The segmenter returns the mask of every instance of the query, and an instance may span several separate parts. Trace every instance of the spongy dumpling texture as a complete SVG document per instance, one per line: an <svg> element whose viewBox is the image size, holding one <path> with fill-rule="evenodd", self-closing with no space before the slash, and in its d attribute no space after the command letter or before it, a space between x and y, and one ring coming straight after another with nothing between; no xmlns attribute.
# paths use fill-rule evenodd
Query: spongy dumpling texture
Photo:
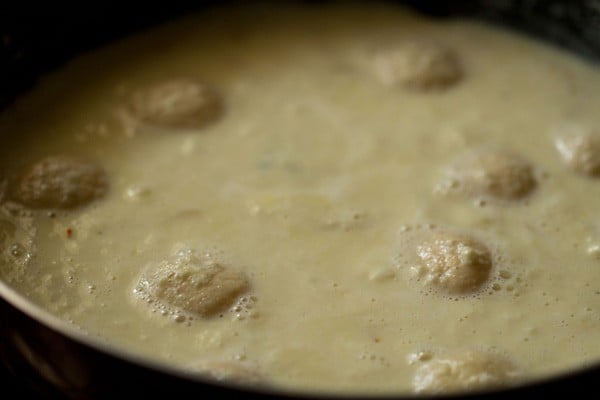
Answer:
<svg viewBox="0 0 600 400"><path fill-rule="evenodd" d="M16 190L16 196L20 202L31 208L41 208L74 209L85 205L103 196L108 191L108 180L104 168L94 163L69 156L57 155L44 158L31 165L21 177Z"/></svg>
<svg viewBox="0 0 600 400"><path fill-rule="evenodd" d="M479 350L466 350L464 351L435 357L419 366L413 378L413 389L419 393L440 394L479 389L489 389L512 382L519 373L517 368L511 360L498 353Z"/></svg>
<svg viewBox="0 0 600 400"><path fill-rule="evenodd" d="M170 307L201 317L210 317L222 311L233 304L241 295L249 289L250 284L246 274L233 268L211 260L205 260L199 257L191 250L181 251L172 259L161 262L142 277L138 286L140 293Z"/></svg>

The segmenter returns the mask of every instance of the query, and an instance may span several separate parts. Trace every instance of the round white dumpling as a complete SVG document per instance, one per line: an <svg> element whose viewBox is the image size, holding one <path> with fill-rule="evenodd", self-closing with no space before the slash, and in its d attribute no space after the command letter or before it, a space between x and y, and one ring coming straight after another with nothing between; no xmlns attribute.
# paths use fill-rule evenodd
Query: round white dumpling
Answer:
<svg viewBox="0 0 600 400"><path fill-rule="evenodd" d="M232 306L242 294L249 290L251 284L245 273L215 261L197 256L192 250L181 250L172 259L163 261L143 274L135 289L135 293L152 302L157 302L163 305L168 309L172 309L196 316L205 318L213 316Z"/></svg>
<svg viewBox="0 0 600 400"><path fill-rule="evenodd" d="M38 161L29 167L21 176L16 189L16 198L27 207L39 209L74 209L86 205L91 202L102 197L108 190L108 180L103 168L95 163L78 159L74 157L60 155L58 156L49 156Z"/></svg>
<svg viewBox="0 0 600 400"><path fill-rule="evenodd" d="M484 243L471 235L446 231L434 231L416 245L416 249L420 279L424 280L427 284L451 294L462 294L476 291L488 282L493 264L492 253Z"/></svg>
<svg viewBox="0 0 600 400"><path fill-rule="evenodd" d="M498 353L480 350L466 350L461 352L454 352L450 354L435 356L419 365L413 377L412 383L414 391L420 394L445 394L478 390L487 390L510 385L515 383L519 373L518 369L510 359Z"/></svg>
<svg viewBox="0 0 600 400"><path fill-rule="evenodd" d="M579 174L591 177L600 177L600 132L595 131L578 130L574 131L567 131L560 134L555 138L555 145L561 160L567 167Z"/></svg>
<svg viewBox="0 0 600 400"><path fill-rule="evenodd" d="M450 170L450 180L449 189L471 196L508 201L519 200L529 195L537 187L537 182L532 164L519 155L510 151L502 149L480 148L466 153Z"/></svg>
<svg viewBox="0 0 600 400"><path fill-rule="evenodd" d="M172 79L138 91L133 94L129 107L132 117L139 123L161 128L172 129L196 129L203 128L221 117L224 108L221 97L213 87L206 83L190 79Z"/></svg>
<svg viewBox="0 0 600 400"><path fill-rule="evenodd" d="M401 86L413 90L422 91L447 88L457 83L463 76L462 68L454 51L449 47L435 41L416 40L403 43L394 48L379 53L374 60L378 72L383 81L389 84Z"/></svg>

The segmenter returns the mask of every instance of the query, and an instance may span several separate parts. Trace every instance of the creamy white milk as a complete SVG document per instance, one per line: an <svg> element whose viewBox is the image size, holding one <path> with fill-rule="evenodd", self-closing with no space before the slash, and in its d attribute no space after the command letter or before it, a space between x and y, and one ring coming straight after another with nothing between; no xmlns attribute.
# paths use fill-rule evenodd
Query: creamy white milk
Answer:
<svg viewBox="0 0 600 400"><path fill-rule="evenodd" d="M359 5L242 7L238 10L216 9L172 23L83 56L51 74L1 115L0 176L6 182L0 212L0 277L29 298L90 334L129 350L186 369L215 370L218 377L305 391L408 393L418 390L418 368L449 355L481 351L510 363L507 385L600 361L600 179L577 173L562 161L554 139L564 131L599 132L600 73L597 67L555 48L479 22L428 19L395 6ZM142 275L186 249L245 275L249 284L215 315L201 316L135 292ZM14 195L22 169L41 158L59 153L97 162L106 172L108 192L83 206L65 210L27 207ZM433 232L458 231L479 238L493 257L488 277L478 288L454 294L419 277L423 262L416 254L421 239ZM223 107L216 119L196 127L172 128L139 122L129 104L134 93L180 78L204 81L220 95ZM525 196L498 201L448 188L448 172L470 150L483 146L505 149L522 157L530 165L535 187ZM407 41L426 39L452 49L462 75L448 86L420 89L383 77L376 58Z"/></svg>

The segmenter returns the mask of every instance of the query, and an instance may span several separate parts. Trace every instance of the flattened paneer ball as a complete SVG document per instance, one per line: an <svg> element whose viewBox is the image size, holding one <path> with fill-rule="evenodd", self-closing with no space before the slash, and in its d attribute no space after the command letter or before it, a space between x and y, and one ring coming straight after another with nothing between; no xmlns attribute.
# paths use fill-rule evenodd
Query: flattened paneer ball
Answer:
<svg viewBox="0 0 600 400"><path fill-rule="evenodd" d="M561 161L570 169L582 175L596 178L600 177L600 131L594 131L579 130L562 133L555 138L555 146L558 151Z"/></svg>
<svg viewBox="0 0 600 400"><path fill-rule="evenodd" d="M16 188L16 198L27 207L38 209L76 209L104 196L108 189L108 180L104 169L95 163L64 155L49 156L38 161L29 167L21 177Z"/></svg>
<svg viewBox="0 0 600 400"><path fill-rule="evenodd" d="M451 294L466 294L480 289L488 280L493 263L492 253L483 242L467 234L439 231L441 232L433 232L416 246L416 252L420 263L419 270L421 277L427 284Z"/></svg>
<svg viewBox="0 0 600 400"><path fill-rule="evenodd" d="M479 350L466 350L466 351L440 356L436 356L420 365L417 369L412 381L414 392L421 394L445 394L476 390L484 390L509 385L520 375L518 369L509 358L498 353Z"/></svg>
<svg viewBox="0 0 600 400"><path fill-rule="evenodd" d="M129 110L133 118L140 123L162 128L173 129L201 129L220 118L224 110L223 102L221 97L214 88L206 83L190 79L179 78L163 82L151 87L137 91L132 96Z"/></svg>
<svg viewBox="0 0 600 400"><path fill-rule="evenodd" d="M382 80L388 84L397 85L416 91L423 91L448 88L462 79L463 71L456 54L451 48L436 41L416 40L403 43L395 48L379 53L375 59L375 65Z"/></svg>
<svg viewBox="0 0 600 400"><path fill-rule="evenodd" d="M242 294L249 290L250 284L246 275L242 272L217 262L200 258L191 250L179 251L173 259L164 261L143 276L138 285L138 291L144 296L163 304L167 307L176 309L203 318L211 317L233 305Z"/></svg>
<svg viewBox="0 0 600 400"><path fill-rule="evenodd" d="M519 200L530 194L537 187L537 182L532 165L518 154L502 149L495 149L483 148L474 150L464 155L458 163L451 169L451 179L456 184L454 189L467 195L507 201Z"/></svg>

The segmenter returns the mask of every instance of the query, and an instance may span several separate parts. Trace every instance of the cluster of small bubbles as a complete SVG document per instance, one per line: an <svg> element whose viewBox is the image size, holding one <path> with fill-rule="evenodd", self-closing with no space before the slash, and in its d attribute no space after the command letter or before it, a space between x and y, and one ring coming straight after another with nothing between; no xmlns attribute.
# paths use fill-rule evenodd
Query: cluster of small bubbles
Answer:
<svg viewBox="0 0 600 400"><path fill-rule="evenodd" d="M142 283L140 283L133 289L133 293L143 301L150 306L150 312L156 314L160 315L164 317L170 317L174 322L181 323L186 321L187 317L181 313L176 311L162 303L155 301L155 299L147 293Z"/></svg>
<svg viewBox="0 0 600 400"><path fill-rule="evenodd" d="M35 246L34 239L37 233L37 230L33 223L31 213L18 204L10 202L0 205L0 257L12 265L19 267L10 272L17 275L25 273L24 269L32 259L35 251Z"/></svg>
<svg viewBox="0 0 600 400"><path fill-rule="evenodd" d="M358 358L361 360L372 361L381 363L383 365L389 365L385 357L366 351L364 352L359 354Z"/></svg>
<svg viewBox="0 0 600 400"><path fill-rule="evenodd" d="M230 310L233 314L235 319L239 321L243 321L247 318L257 319L260 315L258 311L254 309L255 304L258 300L256 296L252 295L246 295L240 297L236 303L232 306Z"/></svg>
<svg viewBox="0 0 600 400"><path fill-rule="evenodd" d="M503 290L511 294L515 297L519 297L521 293L516 289L521 286L526 288L530 285L526 282L522 282L524 281L520 275L515 275L511 272L505 269L498 271L497 275L494 277L494 281L491 286L490 294Z"/></svg>
<svg viewBox="0 0 600 400"><path fill-rule="evenodd" d="M75 269L71 268L67 268L64 272L65 276L65 280L68 284L72 285L76 283L77 280L76 273Z"/></svg>

